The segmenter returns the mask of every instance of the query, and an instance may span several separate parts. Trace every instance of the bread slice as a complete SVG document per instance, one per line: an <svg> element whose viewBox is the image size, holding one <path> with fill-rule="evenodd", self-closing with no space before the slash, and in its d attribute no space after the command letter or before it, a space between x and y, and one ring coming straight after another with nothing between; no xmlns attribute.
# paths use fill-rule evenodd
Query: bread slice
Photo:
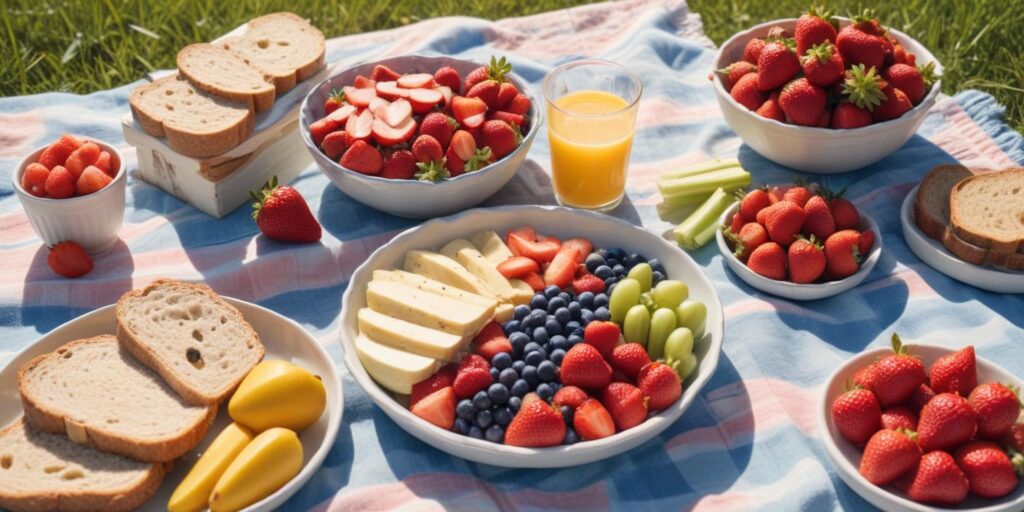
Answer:
<svg viewBox="0 0 1024 512"><path fill-rule="evenodd" d="M950 218L950 192L957 183L973 174L968 168L958 165L940 165L931 170L921 182L914 204L914 217L916 225L928 236L936 240L943 241Z"/></svg>
<svg viewBox="0 0 1024 512"><path fill-rule="evenodd" d="M321 31L302 18L292 13L282 12L262 16L248 22L248 29L244 35L223 41L223 46L243 59L251 66L261 72L275 87L277 94L281 95L294 87L298 81L302 81L311 76L324 65L325 49L325 38Z"/></svg>
<svg viewBox="0 0 1024 512"><path fill-rule="evenodd" d="M131 291L123 295L116 305L117 335L123 346L140 361L160 374L169 385L189 403L215 405L226 399L250 370L263 358L264 350L257 333L238 311L206 286L165 279L155 281L143 289Z"/></svg>
<svg viewBox="0 0 1024 512"><path fill-rule="evenodd" d="M180 75L175 74L135 88L128 99L133 116L147 133L155 137L166 137L168 144L177 152L193 158L208 158L224 153L247 139L253 131L255 118L253 110L247 103L231 101L198 89Z"/></svg>
<svg viewBox="0 0 1024 512"><path fill-rule="evenodd" d="M54 352L38 356L19 370L18 381L26 417L31 425L46 432L66 434L73 442L91 445L102 451L125 455L141 461L156 462L170 461L193 449L200 442L216 415L216 407L188 405L153 372L131 357L111 334L70 342Z"/></svg>
<svg viewBox="0 0 1024 512"><path fill-rule="evenodd" d="M136 461L119 455L100 452L73 442L65 436L38 431L30 427L22 418L0 431L0 508L15 511L127 511L139 508L156 493L168 468L163 464Z"/></svg>
<svg viewBox="0 0 1024 512"><path fill-rule="evenodd" d="M1013 270L1024 271L1024 252L1006 253L992 251L986 248L980 247L965 241L958 237L950 225L946 230L942 241L944 246L957 257L967 262L977 265L989 264Z"/></svg>
<svg viewBox="0 0 1024 512"><path fill-rule="evenodd" d="M995 252L1009 254L1016 253L1024 241L1024 168L1012 168L1002 171L975 175L960 182L952 189L950 197L950 223L956 235L966 242Z"/></svg>
<svg viewBox="0 0 1024 512"><path fill-rule="evenodd" d="M240 57L221 46L207 43L195 43L182 48L177 55L177 65L179 72L198 88L234 101L252 105L257 113L270 109L273 105L275 98L275 86L267 81L261 72L250 66Z"/></svg>

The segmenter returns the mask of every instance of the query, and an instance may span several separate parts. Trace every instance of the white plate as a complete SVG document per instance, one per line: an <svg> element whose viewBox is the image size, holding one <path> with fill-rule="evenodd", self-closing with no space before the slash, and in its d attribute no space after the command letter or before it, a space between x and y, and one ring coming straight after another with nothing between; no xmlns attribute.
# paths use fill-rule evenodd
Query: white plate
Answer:
<svg viewBox="0 0 1024 512"><path fill-rule="evenodd" d="M403 429L430 445L456 456L478 462L507 467L549 468L579 465L611 457L629 450L656 436L677 420L695 399L717 367L724 330L724 318L720 301L712 285L695 262L675 245L642 228L606 215L550 206L512 206L470 210L450 217L433 220L404 232L376 251L358 268L350 281L343 298L341 333L346 362L354 379L380 408ZM399 268L407 251L415 249L437 249L451 240L489 229L502 233L519 226L533 226L541 233L561 238L584 237L598 247L619 247L662 261L670 278L684 281L688 284L691 298L702 301L707 307L707 332L694 349L700 361L697 371L687 379L683 396L672 407L653 416L639 426L603 439L549 448L522 448L479 440L441 429L411 414L406 407L373 381L360 363L353 344L358 332L357 311L366 305L365 291L375 269Z"/></svg>
<svg viewBox="0 0 1024 512"><path fill-rule="evenodd" d="M281 359L289 361L321 377L327 391L327 409L318 421L300 434L303 450L303 466L299 474L275 493L245 509L249 511L270 511L280 506L304 484L320 466L333 444L340 425L343 408L342 385L330 356L315 338L297 323L266 308L240 300L224 297L225 300L237 308L258 333L265 348L265 359ZM0 371L0 426L5 426L22 416L22 407L17 387L17 373L22 366L38 355L51 352L70 341L115 332L116 322L112 304L72 320L54 329L23 350ZM231 421L223 407L199 447L175 461L173 470L164 480L156 493L141 510L164 511L171 494L210 443Z"/></svg>
<svg viewBox="0 0 1024 512"><path fill-rule="evenodd" d="M901 208L901 217L902 231L907 244L920 259L936 270L952 278L979 288L999 293L1024 293L1024 273L1000 269L996 267L974 265L958 258L946 249L942 243L927 236L915 224L913 208L920 186L916 186L906 197Z"/></svg>
<svg viewBox="0 0 1024 512"><path fill-rule="evenodd" d="M725 262L734 273L750 286L770 294L794 300L815 300L833 296L858 286L870 273L879 259L882 249L882 237L877 224L867 215L862 210L858 209L861 221L859 227L860 231L871 230L875 233L875 241L867 258L858 271L844 279L822 283L798 284L788 281L781 281L768 278L755 273L744 263L737 258L730 249L721 230L716 231L717 244ZM725 211L719 220L719 226L730 224L732 215L740 208L738 202Z"/></svg>
<svg viewBox="0 0 1024 512"><path fill-rule="evenodd" d="M831 406L836 397L845 392L847 383L852 381L854 373L861 368L892 352L891 348L878 348L863 352L849 360L834 372L828 380L818 404L818 429L828 457L844 482L862 497L875 506L890 512L918 512L935 511L935 507L912 501L890 486L882 488L867 481L859 472L862 451L841 436L831 419ZM1000 499L985 499L971 495L959 506L952 510L970 510L976 512L1007 512L1024 510L1024 486L1019 485L1012 493ZM1024 382L1009 372L987 360L977 357L976 362L978 383L997 382L1021 386ZM912 354L920 357L926 368L930 368L936 359L953 351L947 348L935 346L908 344L908 350Z"/></svg>

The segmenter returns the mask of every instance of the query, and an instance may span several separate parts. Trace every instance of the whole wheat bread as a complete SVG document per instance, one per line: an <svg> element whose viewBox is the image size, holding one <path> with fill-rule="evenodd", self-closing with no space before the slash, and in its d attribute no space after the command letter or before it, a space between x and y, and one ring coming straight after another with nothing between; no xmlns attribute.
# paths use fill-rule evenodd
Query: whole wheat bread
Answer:
<svg viewBox="0 0 1024 512"><path fill-rule="evenodd" d="M0 508L17 512L24 511L127 511L137 509L156 493L167 470L165 464L141 462L118 455L100 452L73 442L65 436L38 431L20 419L0 431Z"/></svg>
<svg viewBox="0 0 1024 512"><path fill-rule="evenodd" d="M276 94L274 85L267 81L261 72L250 66L239 56L218 45L206 43L197 43L186 46L178 52L176 61L179 72L198 88L234 101L253 105L256 112L261 112L269 109L273 106Z"/></svg>
<svg viewBox="0 0 1024 512"><path fill-rule="evenodd" d="M206 286L162 278L139 290L133 290L123 295L116 305L117 335L123 346L140 361L160 374L168 384L188 402L195 404L218 404L229 396L245 376L263 357L264 349L257 334L237 309L226 302Z"/></svg>
<svg viewBox="0 0 1024 512"><path fill-rule="evenodd" d="M921 182L914 204L914 217L916 225L928 236L936 240L943 241L950 218L950 192L957 183L973 174L968 168L958 165L940 165L931 170Z"/></svg>
<svg viewBox="0 0 1024 512"><path fill-rule="evenodd" d="M1024 168L1013 168L1002 171L975 175L961 181L952 189L950 197L950 223L955 234L966 242L995 252L1010 255L1017 252L1024 242Z"/></svg>
<svg viewBox="0 0 1024 512"><path fill-rule="evenodd" d="M171 461L192 449L200 442L216 415L216 407L188 405L156 374L141 364L122 348L114 336L103 335L70 342L54 352L38 356L19 370L18 382L26 418L31 425L46 432L65 434L74 442L93 446L102 451L125 455L141 461L158 462Z"/></svg>
<svg viewBox="0 0 1024 512"><path fill-rule="evenodd" d="M187 80L177 74L134 88L128 100L133 115L146 133L156 137L166 137L168 144L177 152L193 158L209 158L225 152L247 139L253 131L255 115L248 103L232 101L196 88Z"/></svg>
<svg viewBox="0 0 1024 512"><path fill-rule="evenodd" d="M324 64L325 48L325 40L323 34L306 20L292 13L280 12L259 17L250 21L244 35L223 41L223 46L243 59L251 66L261 72L274 86L278 95L282 94L293 88L297 83L311 76Z"/></svg>

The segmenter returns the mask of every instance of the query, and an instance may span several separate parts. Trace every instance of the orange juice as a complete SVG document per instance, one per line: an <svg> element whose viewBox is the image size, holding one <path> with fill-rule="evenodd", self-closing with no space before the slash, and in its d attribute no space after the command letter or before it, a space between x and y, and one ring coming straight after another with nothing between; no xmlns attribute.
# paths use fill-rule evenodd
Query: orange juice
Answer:
<svg viewBox="0 0 1024 512"><path fill-rule="evenodd" d="M634 131L635 108L631 108L627 101L615 94L596 90L584 90L567 94L556 99L548 107L548 130L554 187L559 200L569 206L594 209L616 206L624 192L628 164Z"/></svg>

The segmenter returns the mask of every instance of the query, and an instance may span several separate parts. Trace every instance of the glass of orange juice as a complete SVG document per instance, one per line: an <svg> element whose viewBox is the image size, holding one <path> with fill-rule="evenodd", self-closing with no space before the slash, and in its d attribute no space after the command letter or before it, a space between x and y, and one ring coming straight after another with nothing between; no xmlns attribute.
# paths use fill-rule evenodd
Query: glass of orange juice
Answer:
<svg viewBox="0 0 1024 512"><path fill-rule="evenodd" d="M624 66L610 61L595 59L586 59L565 64L556 68L545 77L543 88L547 112L548 132L555 194L559 204L579 208L604 211L615 208L623 198L639 100L642 93L642 85L637 75Z"/></svg>

